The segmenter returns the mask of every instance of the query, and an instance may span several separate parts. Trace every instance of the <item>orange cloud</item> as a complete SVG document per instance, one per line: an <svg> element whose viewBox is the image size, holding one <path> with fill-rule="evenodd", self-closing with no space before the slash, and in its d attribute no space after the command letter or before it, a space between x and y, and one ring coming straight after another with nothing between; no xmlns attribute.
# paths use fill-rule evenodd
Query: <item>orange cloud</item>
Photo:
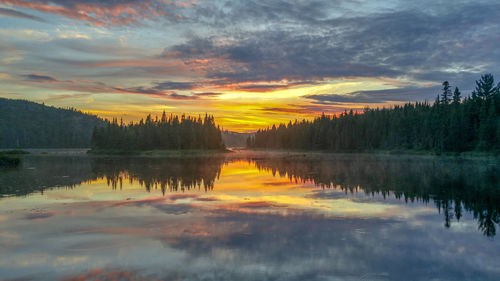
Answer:
<svg viewBox="0 0 500 281"><path fill-rule="evenodd" d="M149 1L130 1L123 3L117 3L109 5L103 4L91 4L83 2L59 1L50 2L40 1L6 0L0 0L0 3L19 7L32 9L42 12L54 14L70 18L88 22L95 26L115 26L132 24L147 19L151 20L154 17L163 17L168 15L166 5L174 7L185 8L193 6L197 3L193 1L184 2L158 1L151 0ZM172 18L178 18L173 15Z"/></svg>
<svg viewBox="0 0 500 281"><path fill-rule="evenodd" d="M103 26L104 24L102 21L89 15L87 12L81 10L71 9L66 8L61 6L56 6L48 4L27 2L28 1L12 0L0 0L0 3L5 4L26 8L37 10L43 12L55 14L67 17L89 22L97 26Z"/></svg>

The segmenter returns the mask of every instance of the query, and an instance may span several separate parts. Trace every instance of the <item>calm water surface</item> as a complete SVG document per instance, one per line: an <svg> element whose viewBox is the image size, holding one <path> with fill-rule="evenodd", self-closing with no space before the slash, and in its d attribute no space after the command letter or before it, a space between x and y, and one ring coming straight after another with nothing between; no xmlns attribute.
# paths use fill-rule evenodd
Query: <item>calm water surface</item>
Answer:
<svg viewBox="0 0 500 281"><path fill-rule="evenodd" d="M316 280L500 280L500 242L496 234L499 224L500 198L500 167L496 162L398 156L231 153L212 157L158 158L88 157L83 155L27 156L21 168L0 171L0 280Z"/></svg>

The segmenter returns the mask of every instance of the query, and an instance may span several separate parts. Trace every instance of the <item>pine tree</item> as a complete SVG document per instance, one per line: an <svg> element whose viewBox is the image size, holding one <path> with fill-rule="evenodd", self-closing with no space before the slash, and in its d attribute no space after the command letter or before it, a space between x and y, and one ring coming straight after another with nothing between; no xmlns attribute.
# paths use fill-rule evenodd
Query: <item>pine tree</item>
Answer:
<svg viewBox="0 0 500 281"><path fill-rule="evenodd" d="M461 94L458 88L459 87L455 87L455 89L453 95L453 104L458 105L460 103L461 99Z"/></svg>
<svg viewBox="0 0 500 281"><path fill-rule="evenodd" d="M492 74L485 74L481 76L481 79L476 81L476 87L475 92L477 92L477 95L484 100L490 100L494 95L497 91L498 88L494 86L494 79Z"/></svg>
<svg viewBox="0 0 500 281"><path fill-rule="evenodd" d="M441 100L443 104L448 104L450 100L451 95L452 96L451 92L451 88L448 81L444 81L442 84L443 88L443 91L441 96Z"/></svg>

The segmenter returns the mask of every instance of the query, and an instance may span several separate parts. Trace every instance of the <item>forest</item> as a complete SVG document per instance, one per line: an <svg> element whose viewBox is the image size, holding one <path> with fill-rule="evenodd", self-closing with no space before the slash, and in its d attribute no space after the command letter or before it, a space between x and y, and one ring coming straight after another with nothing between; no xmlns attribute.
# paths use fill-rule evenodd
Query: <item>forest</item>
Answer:
<svg viewBox="0 0 500 281"><path fill-rule="evenodd" d="M105 121L93 115L86 114L74 109L66 109L53 107L24 100L15 100L0 98L0 148L85 148L89 147L91 137L94 127L104 126Z"/></svg>
<svg viewBox="0 0 500 281"><path fill-rule="evenodd" d="M95 128L92 135L91 145L92 151L139 151L157 149L179 150L194 149L221 150L225 148L222 138L221 129L215 124L214 117L207 115L203 118L201 116L197 118L183 115L179 116L175 115L168 116L164 111L161 118L155 117L148 115L146 119L142 119L138 122L134 123L125 124L121 121L114 119L105 126Z"/></svg>
<svg viewBox="0 0 500 281"><path fill-rule="evenodd" d="M323 115L311 121L304 120L292 122L257 131L255 135L247 139L248 148L271 149L321 150L344 152L343 151L397 150L416 150L433 151L437 153L446 152L489 151L499 152L500 148L500 83L495 86L494 77L490 74L484 74L475 84L475 89L470 96L463 98L459 89L451 87L448 81L442 83L442 92L436 98L435 103L423 102L409 103L388 108L365 108L363 112L346 111L338 116L329 116Z"/></svg>

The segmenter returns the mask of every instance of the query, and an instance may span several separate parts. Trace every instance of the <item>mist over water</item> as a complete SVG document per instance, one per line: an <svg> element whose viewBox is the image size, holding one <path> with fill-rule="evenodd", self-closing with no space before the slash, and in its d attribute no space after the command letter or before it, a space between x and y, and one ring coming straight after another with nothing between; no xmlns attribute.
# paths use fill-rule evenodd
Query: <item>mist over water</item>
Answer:
<svg viewBox="0 0 500 281"><path fill-rule="evenodd" d="M27 156L21 168L0 171L0 275L1 279L42 280L329 280L427 280L431 279L448 280L464 279L479 280L495 280L500 275L500 246L496 233L499 226L500 192L500 166L495 162L449 158L336 154L243 153L238 152L204 157L90 157L82 155Z"/></svg>

